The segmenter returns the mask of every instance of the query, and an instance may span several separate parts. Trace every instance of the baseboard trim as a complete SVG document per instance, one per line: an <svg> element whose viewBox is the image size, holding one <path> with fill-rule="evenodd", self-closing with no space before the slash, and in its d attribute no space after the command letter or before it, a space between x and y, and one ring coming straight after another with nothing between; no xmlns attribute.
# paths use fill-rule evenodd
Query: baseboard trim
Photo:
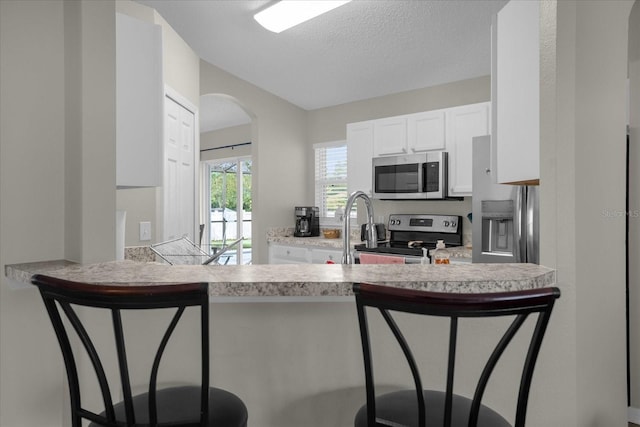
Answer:
<svg viewBox="0 0 640 427"><path fill-rule="evenodd" d="M640 408L628 407L628 421L633 423L636 424L640 424Z"/></svg>

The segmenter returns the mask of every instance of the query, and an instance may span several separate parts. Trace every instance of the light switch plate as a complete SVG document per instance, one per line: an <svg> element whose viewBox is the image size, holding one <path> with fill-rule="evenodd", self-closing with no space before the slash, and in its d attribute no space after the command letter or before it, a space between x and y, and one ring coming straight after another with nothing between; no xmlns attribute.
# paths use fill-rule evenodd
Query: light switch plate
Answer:
<svg viewBox="0 0 640 427"><path fill-rule="evenodd" d="M139 237L140 241L147 241L151 240L151 222L147 221L143 221L139 223Z"/></svg>

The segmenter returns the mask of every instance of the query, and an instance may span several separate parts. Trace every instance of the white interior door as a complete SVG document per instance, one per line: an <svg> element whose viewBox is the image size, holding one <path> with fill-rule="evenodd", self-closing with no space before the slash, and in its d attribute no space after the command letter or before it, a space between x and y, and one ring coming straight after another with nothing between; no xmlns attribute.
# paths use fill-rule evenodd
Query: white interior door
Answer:
<svg viewBox="0 0 640 427"><path fill-rule="evenodd" d="M185 108L170 97L166 95L165 100L165 160L164 183L164 240L186 237L195 242L195 166L195 116L193 112Z"/></svg>

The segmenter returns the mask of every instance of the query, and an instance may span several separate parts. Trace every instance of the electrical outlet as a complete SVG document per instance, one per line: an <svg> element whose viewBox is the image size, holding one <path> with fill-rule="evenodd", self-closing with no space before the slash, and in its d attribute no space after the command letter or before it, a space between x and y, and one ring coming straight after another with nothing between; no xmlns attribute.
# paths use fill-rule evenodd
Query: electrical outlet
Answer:
<svg viewBox="0 0 640 427"><path fill-rule="evenodd" d="M139 223L139 240L142 241L147 241L151 240L151 222L147 221L144 221Z"/></svg>

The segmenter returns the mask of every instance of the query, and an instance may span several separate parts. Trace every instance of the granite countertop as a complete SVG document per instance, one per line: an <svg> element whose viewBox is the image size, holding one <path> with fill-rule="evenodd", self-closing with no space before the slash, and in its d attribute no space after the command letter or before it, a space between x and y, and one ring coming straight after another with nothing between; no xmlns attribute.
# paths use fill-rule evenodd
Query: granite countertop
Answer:
<svg viewBox="0 0 640 427"><path fill-rule="evenodd" d="M267 242L271 244L276 244L302 246L312 248L343 249L343 242L342 238L332 239L325 238L321 235L317 237L297 237L293 236L293 228L270 228L267 234ZM452 258L459 258L472 259L472 248L467 246L459 246L457 247L446 247ZM359 230L354 230L351 234L350 243L352 247L356 245L365 243L360 238Z"/></svg>
<svg viewBox="0 0 640 427"><path fill-rule="evenodd" d="M192 265L169 265L154 263L142 263L125 260L85 265L75 264L65 261L5 265L5 273L10 282L28 285L33 274L41 273L64 279L100 284L191 282L207 282L210 286L210 296L218 297L343 297L352 295L352 283L361 282L442 292L472 293L510 291L551 286L555 284L555 271L549 268L532 264L462 264L442 266L428 265L390 265L386 264L348 265L334 264L210 266Z"/></svg>
<svg viewBox="0 0 640 427"><path fill-rule="evenodd" d="M450 254L450 258L465 258L472 259L472 248L467 246L459 246L455 247L445 247ZM432 255L435 249L429 250L429 255Z"/></svg>
<svg viewBox="0 0 640 427"><path fill-rule="evenodd" d="M267 242L270 244L276 244L302 246L313 248L320 248L342 250L343 248L343 241L342 237L333 239L324 238L321 229L320 236L310 237L294 237L294 228L279 228L275 227L269 229L267 233ZM353 248L354 245L363 243L360 238L360 234L359 229L353 229L350 236L350 244ZM337 227L329 227L333 228Z"/></svg>
<svg viewBox="0 0 640 427"><path fill-rule="evenodd" d="M276 236L271 236L267 238L267 242L271 244L294 245L315 248L321 248L341 250L343 249L343 242L342 238L332 239L324 238L323 236L313 237ZM355 240L353 238L350 242L351 246L362 243L359 238Z"/></svg>

